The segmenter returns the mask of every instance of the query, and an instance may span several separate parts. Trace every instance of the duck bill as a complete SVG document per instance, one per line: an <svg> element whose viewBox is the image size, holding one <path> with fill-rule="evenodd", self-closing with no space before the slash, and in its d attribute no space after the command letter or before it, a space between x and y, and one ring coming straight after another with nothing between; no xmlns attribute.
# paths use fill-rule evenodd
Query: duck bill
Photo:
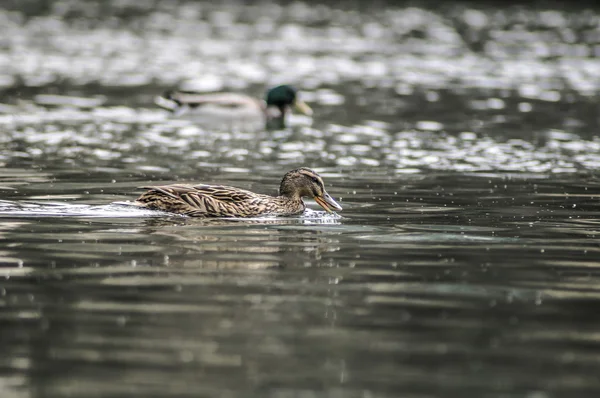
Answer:
<svg viewBox="0 0 600 398"><path fill-rule="evenodd" d="M305 115L310 116L312 115L313 111L306 103L298 99L294 102L294 109L298 112Z"/></svg>
<svg viewBox="0 0 600 398"><path fill-rule="evenodd" d="M328 194L326 193L325 192L323 196L317 196L314 198L317 203L318 204L324 209L328 212L330 213L334 211L341 211L342 207Z"/></svg>

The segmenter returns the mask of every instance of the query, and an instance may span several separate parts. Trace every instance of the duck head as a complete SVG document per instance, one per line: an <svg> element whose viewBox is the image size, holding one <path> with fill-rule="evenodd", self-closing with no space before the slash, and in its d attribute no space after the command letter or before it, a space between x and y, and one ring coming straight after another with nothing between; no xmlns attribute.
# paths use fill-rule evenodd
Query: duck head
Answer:
<svg viewBox="0 0 600 398"><path fill-rule="evenodd" d="M313 170L303 167L289 172L284 175L280 187L280 195L296 200L301 200L302 196L312 198L324 209L328 212L337 211L341 211L342 207L325 191L322 178Z"/></svg>
<svg viewBox="0 0 600 398"><path fill-rule="evenodd" d="M268 108L270 106L277 107L281 113L281 117L283 117L289 108L293 108L300 113L308 116L312 115L312 109L304 102L299 99L297 91L293 86L287 85L282 85L271 88L267 92L265 100Z"/></svg>

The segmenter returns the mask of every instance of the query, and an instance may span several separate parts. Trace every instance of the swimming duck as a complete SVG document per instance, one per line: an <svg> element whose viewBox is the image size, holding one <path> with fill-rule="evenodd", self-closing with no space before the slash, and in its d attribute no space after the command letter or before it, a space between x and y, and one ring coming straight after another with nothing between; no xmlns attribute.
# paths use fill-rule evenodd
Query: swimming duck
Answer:
<svg viewBox="0 0 600 398"><path fill-rule="evenodd" d="M285 116L293 108L300 113L307 115L312 115L312 109L305 103L298 98L298 91L291 85L280 85L267 90L265 101L242 94L234 93L210 93L206 94L180 91L168 92L163 96L155 98L155 103L159 106L172 112L174 116L189 119L210 128L254 130L252 131L268 128L285 128Z"/></svg>
<svg viewBox="0 0 600 398"><path fill-rule="evenodd" d="M196 217L252 217L266 215L294 215L304 211L306 207L301 197L313 198L326 212L341 211L342 207L325 191L322 178L314 171L308 168L303 167L287 172L284 176L279 187L279 196L264 195L241 189L227 186L211 185L187 185L181 184L147 187L148 191L141 195L134 203L138 206Z"/></svg>

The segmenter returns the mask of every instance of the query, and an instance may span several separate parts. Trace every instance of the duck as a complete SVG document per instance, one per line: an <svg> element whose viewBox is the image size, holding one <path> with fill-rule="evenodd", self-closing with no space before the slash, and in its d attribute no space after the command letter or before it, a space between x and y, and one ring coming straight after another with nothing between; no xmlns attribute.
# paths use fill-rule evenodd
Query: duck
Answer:
<svg viewBox="0 0 600 398"><path fill-rule="evenodd" d="M281 181L278 196L265 195L238 188L228 186L200 184L196 185L178 184L158 186L141 187L148 190L133 203L138 206L193 217L199 217L242 218L264 216L289 216L301 213L307 208L302 199L304 197L312 198L319 205L329 213L343 209L325 190L323 180L315 171L305 167L301 167L285 173Z"/></svg>
<svg viewBox="0 0 600 398"><path fill-rule="evenodd" d="M173 117L188 119L209 128L231 130L239 129L253 131L264 129L280 129L285 127L286 116L292 108L304 115L311 116L313 112L311 108L299 98L298 90L294 87L286 84L270 88L266 93L264 101L244 94L227 92L217 93L198 93L182 91L170 91L161 96L155 98L155 104L171 112Z"/></svg>

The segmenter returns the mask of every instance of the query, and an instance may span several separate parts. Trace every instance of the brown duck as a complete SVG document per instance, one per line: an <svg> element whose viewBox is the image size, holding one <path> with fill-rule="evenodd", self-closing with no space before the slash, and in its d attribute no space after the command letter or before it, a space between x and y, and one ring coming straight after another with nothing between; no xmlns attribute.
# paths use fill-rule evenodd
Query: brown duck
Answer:
<svg viewBox="0 0 600 398"><path fill-rule="evenodd" d="M342 207L325 191L322 178L314 171L304 167L287 172L282 179L279 191L279 196L264 195L233 187L214 185L189 185L179 184L150 187L142 187L149 190L140 196L135 203L140 206L195 217L252 217L266 215L291 215L303 212L306 206L301 198L306 197L312 198L328 212L341 211Z"/></svg>

